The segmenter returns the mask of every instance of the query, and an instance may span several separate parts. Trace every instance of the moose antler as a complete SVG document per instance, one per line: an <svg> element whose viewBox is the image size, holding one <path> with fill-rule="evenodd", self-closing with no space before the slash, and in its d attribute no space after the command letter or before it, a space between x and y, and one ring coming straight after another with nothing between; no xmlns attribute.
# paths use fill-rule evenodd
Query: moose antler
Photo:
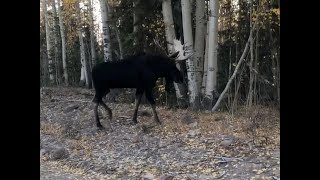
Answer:
<svg viewBox="0 0 320 180"><path fill-rule="evenodd" d="M162 47L161 46L159 42L158 38L154 38L153 40L156 46L159 47L162 52L167 55L166 50Z"/></svg>
<svg viewBox="0 0 320 180"><path fill-rule="evenodd" d="M180 40L174 39L173 45L176 52L173 53L169 55L166 52L164 48L162 48L159 42L158 38L154 38L156 39L153 39L156 46L160 48L164 54L165 53L169 58L175 59L177 61L182 61L186 60L192 56L193 56L192 47L190 46L186 46L185 44L187 43L182 44ZM185 54L188 54L186 57Z"/></svg>
<svg viewBox="0 0 320 180"><path fill-rule="evenodd" d="M176 61L182 61L186 60L192 56L193 55L192 48L189 48L192 46L185 46L186 43L182 44L180 40L174 39L174 47L177 51L178 53L179 51L179 55L176 59ZM185 54L188 54L186 57Z"/></svg>

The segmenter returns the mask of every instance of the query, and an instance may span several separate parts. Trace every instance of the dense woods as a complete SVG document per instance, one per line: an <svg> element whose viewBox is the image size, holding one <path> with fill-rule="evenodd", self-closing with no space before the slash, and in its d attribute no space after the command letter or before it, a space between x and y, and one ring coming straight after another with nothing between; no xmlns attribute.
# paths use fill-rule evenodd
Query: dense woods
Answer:
<svg viewBox="0 0 320 180"><path fill-rule="evenodd" d="M187 179L191 180L214 179L280 179L280 0L40 0L40 179L135 179L154 180ZM136 88L111 89L119 86Z"/></svg>
<svg viewBox="0 0 320 180"><path fill-rule="evenodd" d="M211 110L216 105L214 109L222 109L234 112L242 106L251 107L255 105L270 105L280 107L280 6L279 1L271 0L161 0L41 0L40 13L40 83L41 87L54 86L81 87L92 88L91 69L95 64L105 61L118 61L125 57L142 52L163 54L175 52L180 50L180 56L192 55L186 62L176 65L184 72L185 84L165 84L164 79L159 79L154 90L158 104L182 107L189 107L194 110Z"/></svg>

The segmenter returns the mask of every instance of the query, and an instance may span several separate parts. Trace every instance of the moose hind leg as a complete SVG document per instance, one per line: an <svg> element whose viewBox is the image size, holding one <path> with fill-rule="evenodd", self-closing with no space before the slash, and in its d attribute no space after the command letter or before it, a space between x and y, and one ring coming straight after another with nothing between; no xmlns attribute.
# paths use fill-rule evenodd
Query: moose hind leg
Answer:
<svg viewBox="0 0 320 180"><path fill-rule="evenodd" d="M98 112L99 103L97 102L95 102L94 110L94 114L96 122L96 126L99 128L102 128L103 127L100 122Z"/></svg>
<svg viewBox="0 0 320 180"><path fill-rule="evenodd" d="M106 110L108 113L109 119L112 120L112 111L102 100L101 104Z"/></svg>
<svg viewBox="0 0 320 180"><path fill-rule="evenodd" d="M138 89L136 90L135 101L135 106L133 118L133 122L136 124L138 123L137 118L137 114L138 110L141 100L143 94L143 90L142 89Z"/></svg>
<svg viewBox="0 0 320 180"><path fill-rule="evenodd" d="M159 124L161 124L161 122L158 117L156 110L156 107L155 102L152 95L152 91L151 90L147 90L146 93L146 97L150 104L153 112L154 120Z"/></svg>

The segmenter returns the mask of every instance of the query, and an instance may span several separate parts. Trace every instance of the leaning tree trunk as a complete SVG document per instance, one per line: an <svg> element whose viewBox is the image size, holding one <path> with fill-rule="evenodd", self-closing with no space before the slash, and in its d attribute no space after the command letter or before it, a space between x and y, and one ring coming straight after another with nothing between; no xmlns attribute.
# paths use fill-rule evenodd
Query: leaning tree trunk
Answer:
<svg viewBox="0 0 320 180"><path fill-rule="evenodd" d="M115 30L116 36L118 43L119 49L119 53L120 59L123 59L124 58L123 47L122 42L120 36L120 31L118 27L116 26L115 25Z"/></svg>
<svg viewBox="0 0 320 180"><path fill-rule="evenodd" d="M256 24L251 28L249 37L244 50L239 61L238 62L232 75L228 81L223 91L220 95L217 101L211 111L213 112L216 111L219 106L221 101L223 98L225 94L228 90L230 86L230 85L235 77L241 64L245 59L246 53L248 52L249 46L250 41L253 41L253 32L256 26Z"/></svg>
<svg viewBox="0 0 320 180"><path fill-rule="evenodd" d="M105 62L110 61L112 60L111 47L110 30L108 24L109 21L108 18L107 4L106 0L100 0L101 15L102 21L103 35L104 53L104 60Z"/></svg>
<svg viewBox="0 0 320 180"><path fill-rule="evenodd" d="M196 80L197 84L198 82L197 87L201 87L202 83L203 72L204 56L204 47L206 30L205 21L205 1L203 0L196 0L196 25L195 40L194 49L195 53L194 58L195 62L196 76L198 79Z"/></svg>
<svg viewBox="0 0 320 180"><path fill-rule="evenodd" d="M66 44L65 29L63 21L63 17L61 13L60 0L57 0L58 6L57 10L59 18L60 31L61 39L62 55L63 74L65 83L66 87L67 86L69 85L68 74L67 68L66 55Z"/></svg>
<svg viewBox="0 0 320 180"><path fill-rule="evenodd" d="M45 20L46 38L47 46L48 65L49 79L51 85L54 84L55 78L54 80L53 69L52 52L52 46L50 36L51 32L50 31L48 19L47 8L47 0L44 0L43 5L44 14Z"/></svg>
<svg viewBox="0 0 320 180"><path fill-rule="evenodd" d="M59 22L57 13L55 0L52 0L53 15L54 33L54 47L55 59L55 63L56 81L57 85L59 85L61 81L60 76L61 75L60 71L59 50L58 45L59 47L58 39L59 41L59 29L58 24Z"/></svg>
<svg viewBox="0 0 320 180"><path fill-rule="evenodd" d="M208 24L209 28L208 39L209 37L208 44L209 42L208 49L209 47L208 54L208 68L206 86L205 97L203 102L204 108L209 109L211 109L212 106L214 102L213 102L217 95L217 74L218 68L217 63L217 59L218 37L218 19L219 1L217 0L210 0L209 13L209 20Z"/></svg>
<svg viewBox="0 0 320 180"><path fill-rule="evenodd" d="M81 70L80 85L85 84L87 88L90 88L91 84L90 79L89 81L88 68L85 53L85 49L83 37L83 32L81 20L80 8L79 4L79 0L77 0L76 8L77 14L78 29L78 33L80 45L80 54L81 66Z"/></svg>
<svg viewBox="0 0 320 180"><path fill-rule="evenodd" d="M200 84L196 81L199 80L198 75L199 70L199 66L194 62L194 57L193 59L192 57L187 59L187 67L188 83L188 87L190 99L189 100L191 108L195 110L199 109L200 105L200 87L197 85ZM185 46L189 51L187 51L186 50L187 56L190 51L190 50L193 50L193 42L191 14L191 4L189 0L188 0L181 1L182 13L183 30L184 38L184 42Z"/></svg>
<svg viewBox="0 0 320 180"><path fill-rule="evenodd" d="M162 5L162 10L165 28L166 39L167 43L167 47L169 54L171 54L175 52L176 50L174 46L174 39L176 39L172 12L171 0L163 0ZM183 84L174 83L175 90L177 99L177 103L179 106L180 107L185 107L188 105L188 101L187 96L186 86ZM176 64L178 69L181 69L180 64L178 63Z"/></svg>

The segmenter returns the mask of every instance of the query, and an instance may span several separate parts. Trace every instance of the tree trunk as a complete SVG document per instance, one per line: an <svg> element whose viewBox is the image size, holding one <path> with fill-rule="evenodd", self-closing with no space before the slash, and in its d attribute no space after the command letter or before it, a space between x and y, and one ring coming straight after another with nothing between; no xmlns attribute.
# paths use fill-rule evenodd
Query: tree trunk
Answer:
<svg viewBox="0 0 320 180"><path fill-rule="evenodd" d="M76 9L77 13L78 29L78 33L80 45L80 52L81 68L81 72L80 83L81 85L85 83L86 87L89 88L90 88L91 84L89 80L88 71L87 60L86 62L85 47L83 37L83 32L81 18L79 2L81 0L77 0Z"/></svg>
<svg viewBox="0 0 320 180"><path fill-rule="evenodd" d="M137 53L142 50L143 52L144 46L143 48L144 42L142 30L142 20L143 16L142 13L143 13L140 7L142 6L141 4L141 0L133 0L133 30L134 38L133 42L134 52Z"/></svg>
<svg viewBox="0 0 320 180"><path fill-rule="evenodd" d="M272 65L273 83L274 88L275 86L274 93L273 97L274 96L278 103L279 106L280 104L280 63L278 53L276 48L275 41L272 34L272 30L271 23L268 21L267 27L269 27L269 31L270 41L269 40L270 46L270 52ZM270 2L268 2L267 6L267 10L270 11Z"/></svg>
<svg viewBox="0 0 320 180"><path fill-rule="evenodd" d="M56 81L57 85L59 85L61 81L60 77L61 73L60 74L60 69L59 46L58 48L59 44L58 42L59 38L59 29L58 24L59 22L57 13L55 0L52 0L53 15L54 33L54 45L55 63Z"/></svg>
<svg viewBox="0 0 320 180"><path fill-rule="evenodd" d="M200 105L200 86L197 86L199 83L196 81L199 80L198 75L199 69L197 65L194 61L194 57L193 59L192 57L187 59L187 67L188 83L189 99L190 105L193 110L195 110L199 109ZM191 5L190 1L186 0L185 1L181 1L182 13L183 29L184 39L184 43L187 50L187 51L184 52L188 55L190 52L190 50L193 50L193 41L192 28L191 9Z"/></svg>
<svg viewBox="0 0 320 180"><path fill-rule="evenodd" d="M46 37L47 47L48 64L49 78L51 86L52 85L53 85L55 81L55 79L53 73L53 68L52 51L52 46L50 36L51 32L50 31L48 19L47 8L47 0L44 0L43 5L45 20Z"/></svg>
<svg viewBox="0 0 320 180"><path fill-rule="evenodd" d="M89 14L90 26L90 39L91 55L91 60L92 66L91 66L92 68L95 64L96 66L96 62L97 56L96 58L95 43L96 41L94 31L94 26L93 15L92 0L89 0L88 4L90 15Z"/></svg>
<svg viewBox="0 0 320 180"><path fill-rule="evenodd" d="M115 26L115 30L116 36L118 43L119 49L120 59L123 59L124 57L123 51L123 47L122 42L120 36L120 32L118 28L118 27Z"/></svg>
<svg viewBox="0 0 320 180"><path fill-rule="evenodd" d="M204 53L205 37L206 31L205 20L206 22L205 15L205 1L203 0L196 0L196 21L195 40L194 49L195 53L194 57L195 61L196 76L198 79L196 80L197 84L198 82L197 87L201 87L202 83L203 72L204 58Z"/></svg>
<svg viewBox="0 0 320 180"><path fill-rule="evenodd" d="M253 72L254 53L254 49L253 48L254 43L251 39L250 44L250 56L249 69L250 71L249 88L247 102L247 107L250 108L251 108L253 100L253 82L255 74ZM250 30L252 27L252 22L253 4L252 0L250 0Z"/></svg>
<svg viewBox="0 0 320 180"><path fill-rule="evenodd" d="M207 76L208 68L208 59L209 41L208 30L209 26L207 26L206 29L206 46L204 58L203 75L203 76L201 91L202 96L204 99L206 87Z"/></svg>
<svg viewBox="0 0 320 180"><path fill-rule="evenodd" d="M107 4L106 0L98 0L100 1L101 15L102 21L103 35L104 53L104 60L105 62L110 61L112 60L111 45L110 32L108 24L109 23L108 16L107 8Z"/></svg>
<svg viewBox="0 0 320 180"><path fill-rule="evenodd" d="M232 70L232 48L231 41L232 43L231 36L229 33L230 46L229 49L229 68L228 75L228 79L230 79ZM231 92L232 94L232 89L231 87L228 91L228 106L231 107L231 101L232 97Z"/></svg>
<svg viewBox="0 0 320 180"><path fill-rule="evenodd" d="M218 69L217 62L218 34L218 19L219 1L217 0L210 0L209 11L209 20L208 24L209 28L209 42L208 49L209 47L208 56L208 69L207 76L206 89L205 96L203 104L206 109L211 109L212 106L214 102L213 102L217 95L217 73Z"/></svg>
<svg viewBox="0 0 320 180"><path fill-rule="evenodd" d="M258 100L257 85L257 74L259 74L258 62L259 56L259 30L258 28L257 33L255 51L255 55L254 68L257 72L258 73L254 75L254 81L253 90L254 100L254 104L258 104Z"/></svg>
<svg viewBox="0 0 320 180"><path fill-rule="evenodd" d="M114 11L113 7L112 7L109 5L107 5L109 14L110 24L116 36L118 44L119 52L120 53L116 53L119 59L123 59L123 48L120 36L120 32L118 26L117 28L116 19L114 19Z"/></svg>
<svg viewBox="0 0 320 180"><path fill-rule="evenodd" d="M68 74L67 68L66 55L66 44L65 29L63 21L63 17L61 13L60 0L57 0L58 6L57 10L58 12L59 19L60 31L61 39L62 55L62 60L63 70L63 74L66 87L67 86L69 85Z"/></svg>
<svg viewBox="0 0 320 180"><path fill-rule="evenodd" d="M171 0L164 0L162 3L162 10L165 28L166 39L167 43L167 47L169 54L173 53L176 51L174 45L174 39L176 39L175 34L173 18L172 11ZM177 99L177 104L178 102L179 107L185 107L188 105L187 94L186 88L184 84L180 84L174 83L175 90ZM180 64L178 62L177 64L177 68L181 70Z"/></svg>

